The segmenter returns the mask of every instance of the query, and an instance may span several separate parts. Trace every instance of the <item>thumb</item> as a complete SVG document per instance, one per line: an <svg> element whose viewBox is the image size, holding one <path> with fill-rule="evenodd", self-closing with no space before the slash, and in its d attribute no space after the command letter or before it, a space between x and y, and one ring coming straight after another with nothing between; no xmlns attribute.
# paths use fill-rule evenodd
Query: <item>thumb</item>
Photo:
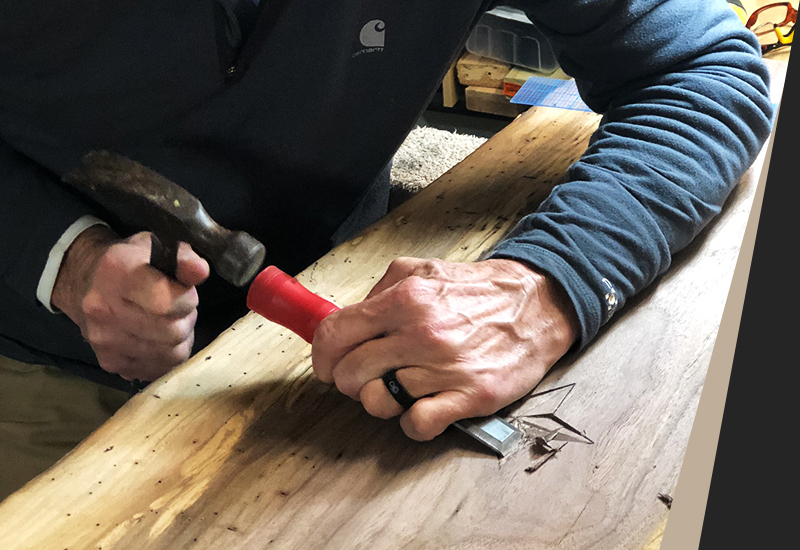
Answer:
<svg viewBox="0 0 800 550"><path fill-rule="evenodd" d="M208 278L210 273L210 268L208 262L202 258L193 250L189 244L181 242L179 246L177 262L176 278L179 282L188 287L198 286Z"/></svg>

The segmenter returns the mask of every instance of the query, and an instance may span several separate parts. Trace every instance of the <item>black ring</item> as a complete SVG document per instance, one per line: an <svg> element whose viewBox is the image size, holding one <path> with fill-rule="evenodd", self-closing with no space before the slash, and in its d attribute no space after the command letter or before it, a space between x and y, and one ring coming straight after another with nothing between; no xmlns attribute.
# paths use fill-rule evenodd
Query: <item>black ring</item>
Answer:
<svg viewBox="0 0 800 550"><path fill-rule="evenodd" d="M406 410L410 408L417 400L417 399L410 395L406 389L399 381L396 376L396 370L390 370L383 375L382 379L391 396Z"/></svg>

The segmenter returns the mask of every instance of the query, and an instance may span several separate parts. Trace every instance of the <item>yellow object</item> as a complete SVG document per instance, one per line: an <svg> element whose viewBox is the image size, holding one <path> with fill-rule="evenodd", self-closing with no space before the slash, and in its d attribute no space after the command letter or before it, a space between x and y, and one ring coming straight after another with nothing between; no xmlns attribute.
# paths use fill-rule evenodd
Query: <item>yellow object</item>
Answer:
<svg viewBox="0 0 800 550"><path fill-rule="evenodd" d="M729 5L737 14L741 20L742 24L746 24L747 19L748 17L746 12L740 1L741 0L728 0Z"/></svg>
<svg viewBox="0 0 800 550"><path fill-rule="evenodd" d="M778 26L774 29L780 43L783 44L792 44L793 38L793 32L794 28L793 26L785 36L780 28Z"/></svg>

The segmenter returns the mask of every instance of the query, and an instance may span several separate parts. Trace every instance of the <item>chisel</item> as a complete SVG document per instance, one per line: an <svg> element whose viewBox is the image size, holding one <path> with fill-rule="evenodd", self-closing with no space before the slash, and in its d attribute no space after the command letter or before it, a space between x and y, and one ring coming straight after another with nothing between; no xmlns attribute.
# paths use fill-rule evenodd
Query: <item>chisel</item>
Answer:
<svg viewBox="0 0 800 550"><path fill-rule="evenodd" d="M288 275L275 266L269 266L260 273L252 283L248 292L247 307L269 320L287 328L302 338L307 342L311 343L318 324L328 315L339 309L338 306L306 289L297 279ZM458 420L454 425L503 457L515 448L522 437L523 432L496 415L486 417Z"/></svg>

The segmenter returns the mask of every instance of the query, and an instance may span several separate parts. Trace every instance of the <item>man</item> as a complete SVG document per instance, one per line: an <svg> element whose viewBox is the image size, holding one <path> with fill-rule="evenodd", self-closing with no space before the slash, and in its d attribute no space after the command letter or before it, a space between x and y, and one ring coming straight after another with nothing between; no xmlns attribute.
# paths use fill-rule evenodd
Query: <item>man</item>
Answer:
<svg viewBox="0 0 800 550"><path fill-rule="evenodd" d="M149 241L57 182L90 149L113 149L156 170L193 192L221 224L248 231L267 245L267 262L294 273L384 214L387 202L389 161L431 96L474 23L493 2L483 0L390 2L285 0L266 1L256 11L238 1L113 3L76 0L58 3L6 2L0 10L0 267L0 353L21 362L51 364L113 386L132 379L153 380L178 364L244 312L242 294L217 280L204 261L186 247L182 248L176 283L147 267ZM434 437L456 419L492 413L528 392L566 351L584 347L625 301L668 269L672 254L686 245L716 213L769 134L772 110L757 42L722 0L514 0L550 38L563 70L577 78L585 102L605 116L586 153L536 213L526 218L486 261L468 264L404 259L395 261L365 300L331 315L320 325L312 348L315 372L382 418L398 416L405 433L419 441ZM391 397L380 377L389 370L417 401L407 412Z"/></svg>

